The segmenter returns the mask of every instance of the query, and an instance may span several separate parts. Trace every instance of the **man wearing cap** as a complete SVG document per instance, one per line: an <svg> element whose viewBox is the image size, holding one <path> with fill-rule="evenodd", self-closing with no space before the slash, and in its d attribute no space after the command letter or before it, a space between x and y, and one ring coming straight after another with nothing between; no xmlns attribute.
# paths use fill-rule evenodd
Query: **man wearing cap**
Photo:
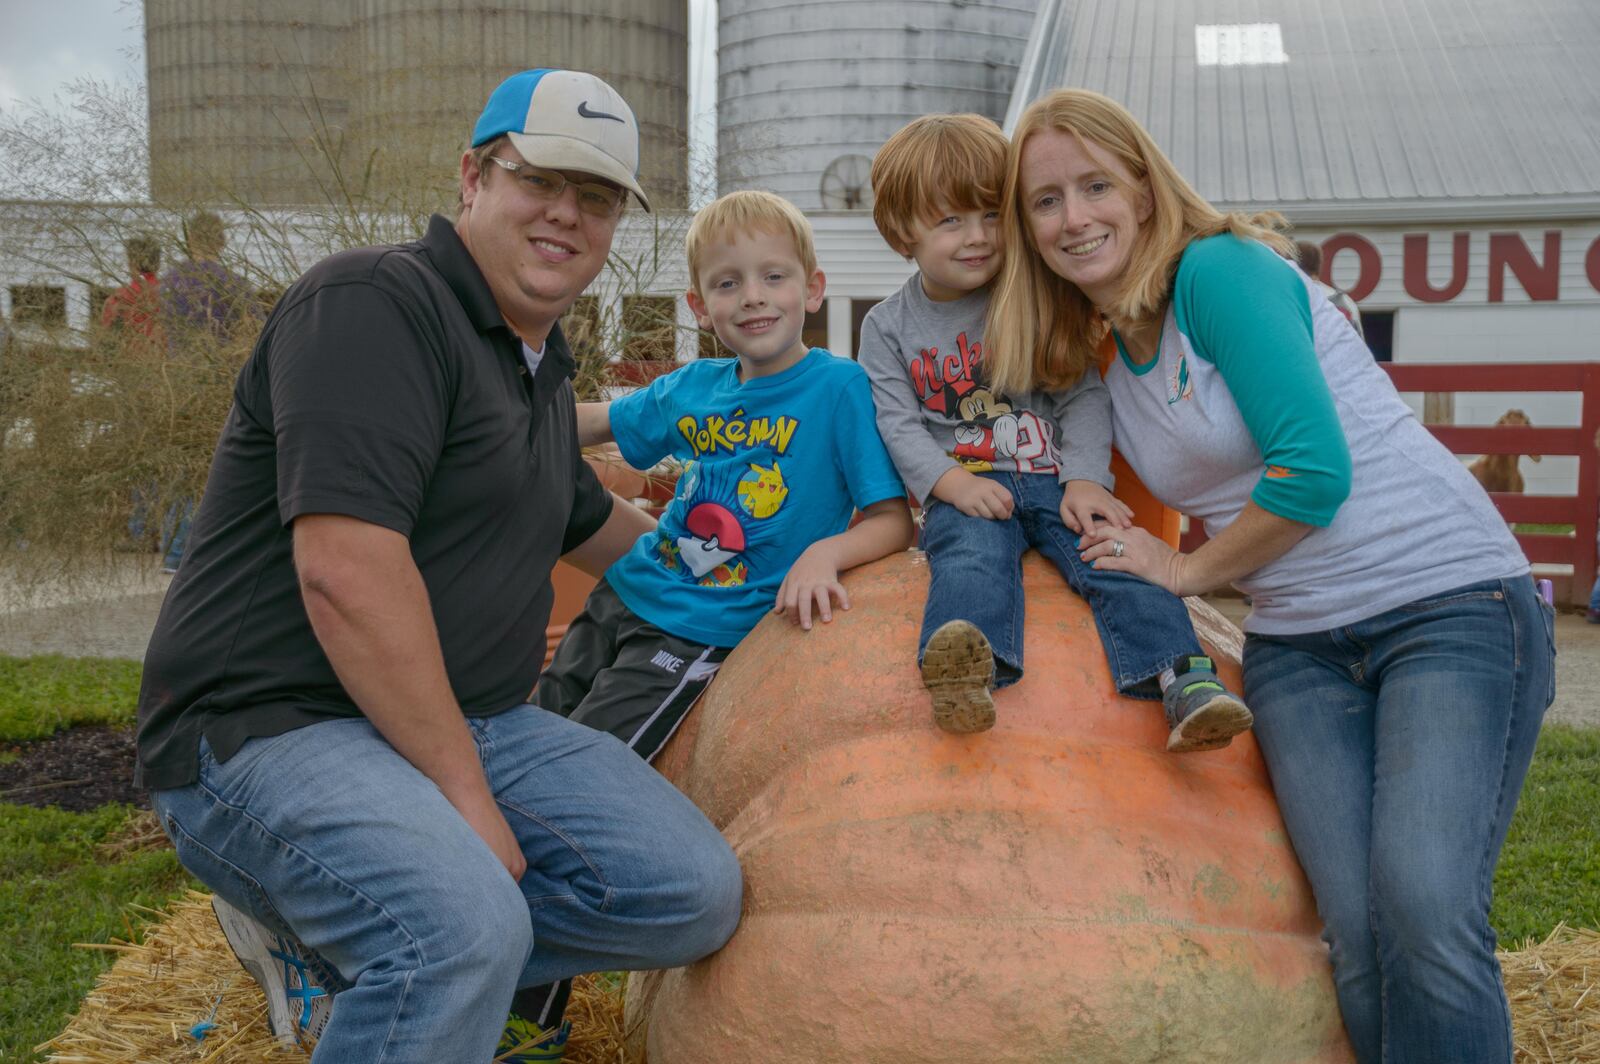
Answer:
<svg viewBox="0 0 1600 1064"><path fill-rule="evenodd" d="M167 594L147 655L139 707L138 772L184 865L212 889L228 939L267 992L275 1034L321 1029L315 1060L489 1061L515 990L588 971L680 966L719 948L737 923L741 883L733 853L694 806L615 739L524 703L538 672L558 556L599 573L648 527L648 518L612 500L579 456L569 353L556 321L602 269L627 193L649 208L637 181L637 130L632 111L605 82L582 72L534 70L511 77L492 93L461 164L459 219L434 218L418 242L338 253L312 268L280 298L238 380L183 567Z"/></svg>

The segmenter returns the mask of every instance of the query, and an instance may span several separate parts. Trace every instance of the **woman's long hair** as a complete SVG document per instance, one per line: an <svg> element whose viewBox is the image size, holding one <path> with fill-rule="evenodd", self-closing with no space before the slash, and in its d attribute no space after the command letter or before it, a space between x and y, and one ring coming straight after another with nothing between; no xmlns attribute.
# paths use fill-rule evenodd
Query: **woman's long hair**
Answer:
<svg viewBox="0 0 1600 1064"><path fill-rule="evenodd" d="M1172 280L1181 254L1191 241L1228 230L1240 237L1261 240L1286 255L1293 246L1278 230L1284 223L1280 214L1222 213L1207 202L1186 181L1135 118L1114 100L1088 90L1062 89L1036 100L1023 114L1010 143L1000 223L1005 259L990 307L985 333L985 363L988 379L998 392L1016 395L1034 388L1049 391L1068 389L1095 361L1095 351L1109 323L1125 329L1159 320L1166 310ZM1040 257L1020 194L1020 159L1029 137L1045 129L1071 134L1116 157L1149 195L1152 212L1139 228L1120 289L1110 306L1096 308L1079 288L1055 274Z"/></svg>

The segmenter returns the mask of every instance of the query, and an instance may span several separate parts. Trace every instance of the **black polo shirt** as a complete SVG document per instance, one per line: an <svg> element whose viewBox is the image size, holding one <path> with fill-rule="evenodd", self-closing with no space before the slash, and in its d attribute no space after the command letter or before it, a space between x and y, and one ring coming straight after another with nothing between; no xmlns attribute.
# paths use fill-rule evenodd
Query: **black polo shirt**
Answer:
<svg viewBox="0 0 1600 1064"><path fill-rule="evenodd" d="M464 713L489 716L527 699L539 672L553 592L548 578L558 556L593 535L610 513L611 498L581 458L576 435L571 356L558 328L552 330L537 372L530 379L520 341L505 323L479 270L449 221L436 215L421 242L343 252L315 265L279 300L236 384L234 402L217 447L183 564L166 597L147 653L138 714L138 775L149 788L169 788L196 780L199 737L224 761L246 740L360 712L340 684L310 627L292 561L291 522L302 514L340 513L404 533L428 591L450 681Z"/></svg>

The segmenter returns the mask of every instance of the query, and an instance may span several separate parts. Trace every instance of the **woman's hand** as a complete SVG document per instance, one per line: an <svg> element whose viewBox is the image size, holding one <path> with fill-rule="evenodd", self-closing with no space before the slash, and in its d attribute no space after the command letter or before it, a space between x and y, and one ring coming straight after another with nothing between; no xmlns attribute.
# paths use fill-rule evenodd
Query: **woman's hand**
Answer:
<svg viewBox="0 0 1600 1064"><path fill-rule="evenodd" d="M1080 557L1097 569L1130 573L1180 596L1197 592L1185 587L1183 578L1188 555L1176 551L1163 540L1136 526L1121 529L1102 524L1082 536L1079 541Z"/></svg>

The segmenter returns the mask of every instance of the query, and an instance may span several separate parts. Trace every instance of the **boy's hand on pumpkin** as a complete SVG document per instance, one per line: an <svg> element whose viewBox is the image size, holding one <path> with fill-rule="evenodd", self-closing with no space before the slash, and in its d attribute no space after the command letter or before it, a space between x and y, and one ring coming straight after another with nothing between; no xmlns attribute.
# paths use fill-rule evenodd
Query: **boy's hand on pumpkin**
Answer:
<svg viewBox="0 0 1600 1064"><path fill-rule="evenodd" d="M815 543L804 551L791 567L780 587L775 601L774 612L788 614L805 630L811 630L813 614L825 623L831 622L834 601L842 609L850 609L848 595L840 582L837 561L829 544L824 541Z"/></svg>

